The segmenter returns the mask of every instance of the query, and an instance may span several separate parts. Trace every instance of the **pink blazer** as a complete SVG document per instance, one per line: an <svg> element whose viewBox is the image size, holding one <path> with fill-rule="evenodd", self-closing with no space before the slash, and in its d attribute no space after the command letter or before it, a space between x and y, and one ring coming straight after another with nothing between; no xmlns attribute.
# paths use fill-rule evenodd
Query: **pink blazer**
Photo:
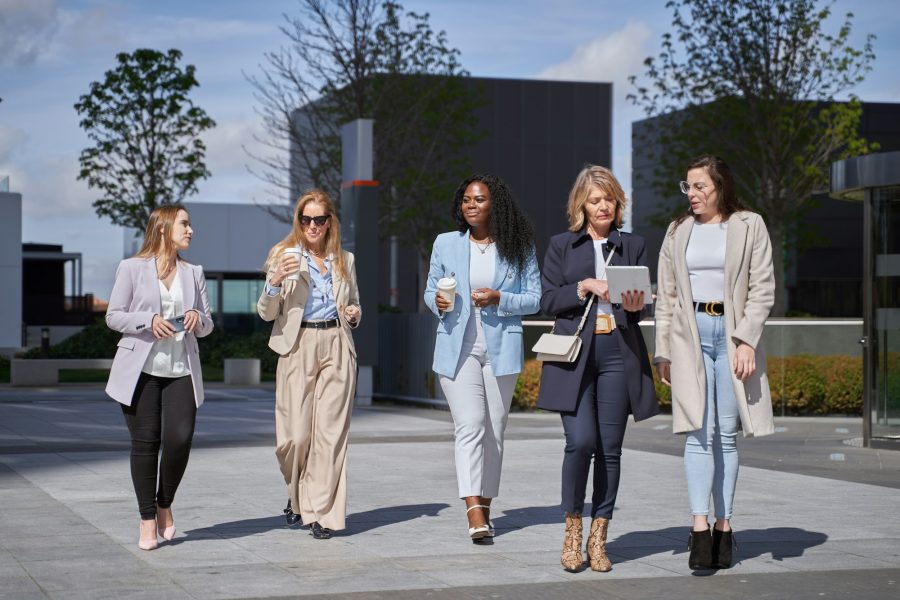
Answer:
<svg viewBox="0 0 900 600"><path fill-rule="evenodd" d="M153 316L161 313L161 301L155 260L151 258L129 258L120 262L117 272L106 315L106 323L110 328L124 334L119 342L105 392L116 401L130 406L140 374L155 341L151 328ZM194 333L185 333L184 342L193 385L196 405L200 407L204 398L202 376L197 339L212 333L213 325L208 299L204 274L201 266L179 262L177 276L181 278L185 310L197 310L200 316L200 322Z"/></svg>

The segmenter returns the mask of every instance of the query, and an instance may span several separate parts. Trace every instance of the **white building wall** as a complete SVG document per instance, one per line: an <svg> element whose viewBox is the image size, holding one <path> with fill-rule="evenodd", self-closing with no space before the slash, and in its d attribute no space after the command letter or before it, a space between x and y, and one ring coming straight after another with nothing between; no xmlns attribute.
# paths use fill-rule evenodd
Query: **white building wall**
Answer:
<svg viewBox="0 0 900 600"><path fill-rule="evenodd" d="M17 193L0 192L0 348L19 348L22 344L22 195Z"/></svg>
<svg viewBox="0 0 900 600"><path fill-rule="evenodd" d="M190 216L194 234L190 249L181 255L189 262L203 266L204 271L230 273L260 272L269 249L289 232L290 224L279 221L263 208L252 204L212 203L197 202L185 204ZM126 228L123 232L123 243L124 257L133 256L141 246L142 238L134 236L134 230Z"/></svg>

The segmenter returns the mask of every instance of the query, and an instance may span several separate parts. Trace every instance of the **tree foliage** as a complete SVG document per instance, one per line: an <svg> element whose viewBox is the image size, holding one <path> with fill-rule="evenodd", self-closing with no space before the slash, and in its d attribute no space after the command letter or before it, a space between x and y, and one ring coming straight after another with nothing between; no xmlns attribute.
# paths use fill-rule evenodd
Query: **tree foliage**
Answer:
<svg viewBox="0 0 900 600"><path fill-rule="evenodd" d="M139 49L131 53L120 53L116 56L117 66L106 72L103 82L91 82L89 93L81 96L75 107L81 118L80 124L93 144L81 152L79 180L86 180L90 188L98 190L101 196L92 203L98 216L108 216L114 224L143 229L151 211L158 205L179 202L189 195L197 192L197 181L211 175L204 164L205 146L199 136L204 131L215 126L215 122L189 99L189 91L198 85L194 66L178 67L182 53L174 48L165 53L149 49Z"/></svg>
<svg viewBox="0 0 900 600"><path fill-rule="evenodd" d="M340 126L358 118L374 118L374 177L381 183L381 228L385 234L403 233L405 241L425 254L436 232L447 227L450 221L446 207L456 185L470 170L463 149L477 139L473 111L479 103L477 90L463 80L467 74L458 61L459 51L449 46L444 32L434 33L428 15L405 11L398 2L374 0L301 0L298 15L285 15L281 30L290 44L265 55L260 75L247 77L253 86L267 136L258 140L268 150L251 154L255 164L250 170L268 184L268 192L280 204L294 199L305 187L318 186L338 198L341 181Z"/></svg>
<svg viewBox="0 0 900 600"><path fill-rule="evenodd" d="M826 187L832 161L868 152L873 147L857 134L862 104L851 94L847 102L835 102L863 80L874 57L872 35L867 36L860 50L850 45L852 13L847 13L835 33L828 32L832 3L821 6L819 0L668 0L667 7L673 11L673 32L664 34L660 55L646 59L643 79L631 78L634 90L628 97L651 117L659 118L639 125L641 139L635 139L636 150L655 165L650 186L663 198L672 199L657 217L663 221L686 208L674 182L684 176L684 168L696 155L712 153L722 156L734 169L740 198L765 217L773 244L777 287L774 315L785 314L784 273L785 249L795 245L803 232L800 223L814 193Z"/></svg>

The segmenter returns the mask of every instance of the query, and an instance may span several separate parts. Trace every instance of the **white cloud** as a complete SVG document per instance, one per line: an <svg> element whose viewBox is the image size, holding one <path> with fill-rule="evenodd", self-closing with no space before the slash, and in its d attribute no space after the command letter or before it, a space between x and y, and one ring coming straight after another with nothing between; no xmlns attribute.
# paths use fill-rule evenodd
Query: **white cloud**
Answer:
<svg viewBox="0 0 900 600"><path fill-rule="evenodd" d="M626 83L628 76L639 73L643 61L647 55L647 46L652 32L646 24L639 22L629 22L623 29L593 40L577 47L572 55L563 61L544 69L538 76L546 79L588 81L610 81L619 85Z"/></svg>
<svg viewBox="0 0 900 600"><path fill-rule="evenodd" d="M238 171L245 172L245 165L249 160L243 149L244 145L253 149L257 145L252 136L262 134L259 119L242 117L228 119L216 119L217 123L216 127L204 133L202 137L207 147L207 166L214 175L232 174Z"/></svg>
<svg viewBox="0 0 900 600"><path fill-rule="evenodd" d="M11 177L11 189L22 193L23 209L23 216L34 219L53 217L77 217L93 214L92 203L96 196L88 188L85 182L76 180L79 168L77 157L65 155L52 155L22 163Z"/></svg>
<svg viewBox="0 0 900 600"><path fill-rule="evenodd" d="M613 86L613 144L612 169L630 198L631 178L631 122L643 118L643 113L625 98L631 89L628 77L642 73L644 59L652 53L651 41L652 31L649 26L641 22L628 22L622 29L595 39L577 47L570 57L561 62L544 69L538 76L547 79L562 80L611 82Z"/></svg>
<svg viewBox="0 0 900 600"><path fill-rule="evenodd" d="M0 169L15 156L23 151L29 136L24 130L0 124Z"/></svg>
<svg viewBox="0 0 900 600"><path fill-rule="evenodd" d="M59 23L59 9L55 0L1 0L0 5L0 64L25 65L33 63L45 49L57 31Z"/></svg>

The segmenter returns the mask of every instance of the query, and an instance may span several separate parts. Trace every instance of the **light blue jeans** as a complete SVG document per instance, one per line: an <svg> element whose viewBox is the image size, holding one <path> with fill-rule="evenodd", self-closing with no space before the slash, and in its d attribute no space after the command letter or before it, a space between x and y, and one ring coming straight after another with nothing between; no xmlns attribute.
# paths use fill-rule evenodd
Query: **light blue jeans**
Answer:
<svg viewBox="0 0 900 600"><path fill-rule="evenodd" d="M734 494L738 473L738 457L736 443L739 417L732 379L732 370L727 351L727 342L724 318L697 312L696 317L707 381L704 426L687 434L684 459L691 513L695 516L709 514L709 499L712 494L716 518L731 519Z"/></svg>

